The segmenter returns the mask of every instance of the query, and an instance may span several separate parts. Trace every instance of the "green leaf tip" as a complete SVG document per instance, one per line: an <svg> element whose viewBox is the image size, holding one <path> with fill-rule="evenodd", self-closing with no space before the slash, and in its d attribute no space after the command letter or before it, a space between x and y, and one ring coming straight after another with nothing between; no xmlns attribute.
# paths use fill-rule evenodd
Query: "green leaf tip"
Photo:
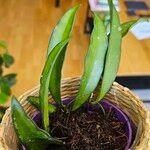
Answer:
<svg viewBox="0 0 150 150"><path fill-rule="evenodd" d="M115 7L112 2L112 0L108 0L110 9L111 19L110 26L110 30L109 41L108 48L106 56L104 69L102 81L96 101L99 102L105 95L109 90L116 77L117 74L120 61L121 53L121 45L122 39L121 28L119 16L117 11Z"/></svg>
<svg viewBox="0 0 150 150"><path fill-rule="evenodd" d="M71 33L75 18L75 15L80 6L79 4L75 6L68 10L61 18L53 30L53 31L50 38L48 47L47 54L48 55L55 46L62 41L70 37Z"/></svg>
<svg viewBox="0 0 150 150"><path fill-rule="evenodd" d="M41 129L28 117L23 108L20 104L16 98L16 97L13 96L12 98L11 105L11 114L14 127L15 130L18 137L22 144L23 143L28 149L35 150L40 150L45 148L48 147L49 144L63 144L62 141L61 141L50 136L49 133Z"/></svg>
<svg viewBox="0 0 150 150"><path fill-rule="evenodd" d="M94 19L94 26L91 37L90 42L89 49L86 56L85 61L84 68L84 72L82 76L78 94L74 102L72 109L72 111L74 111L80 107L86 101L87 101L91 94L95 89L100 79L103 69L104 65L104 61L107 48L108 41L106 32L105 27L103 22L100 18L96 13L93 13Z"/></svg>
<svg viewBox="0 0 150 150"><path fill-rule="evenodd" d="M48 55L49 55L56 45L65 40L70 38L71 33L75 18L76 13L80 6L81 5L76 5L67 11L57 24L53 31L51 36L50 39L48 47ZM59 58L56 62L53 70L51 74L49 85L49 90L55 101L60 104L63 105L61 101L60 84L61 86L61 72L65 56L66 50L68 45L67 43L63 49L63 51L59 57Z"/></svg>
<svg viewBox="0 0 150 150"><path fill-rule="evenodd" d="M148 18L139 18L141 19L133 20L123 23L121 26L122 32L122 37L123 37L127 34L129 30L137 24L143 22L150 22L150 19Z"/></svg>
<svg viewBox="0 0 150 150"><path fill-rule="evenodd" d="M117 74L120 61L121 53L121 45L122 37L124 37L132 27L141 22L149 22L150 20L150 19L146 18L140 18L140 19L127 22L120 24L119 17L118 13L114 5L113 4L112 0L108 0L109 6L110 7L111 21L115 20L117 20L113 22L113 25L111 25L111 31L110 35L108 31L109 40L109 44L108 49L106 56L104 71L103 78L102 77L102 82L98 96L96 101L99 102L105 95L108 92L112 85L115 79ZM116 32L114 32L113 26L115 27L116 25ZM114 23L117 21L119 24ZM112 37L112 35L113 31L114 33ZM120 37L120 33L121 31L121 35Z"/></svg>

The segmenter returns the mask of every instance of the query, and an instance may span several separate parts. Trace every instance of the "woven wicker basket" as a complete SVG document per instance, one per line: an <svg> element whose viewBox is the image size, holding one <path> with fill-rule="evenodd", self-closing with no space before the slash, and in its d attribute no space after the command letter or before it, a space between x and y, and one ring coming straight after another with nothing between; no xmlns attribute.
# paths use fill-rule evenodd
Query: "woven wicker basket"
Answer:
<svg viewBox="0 0 150 150"><path fill-rule="evenodd" d="M129 89L122 86L115 82L114 83L110 91L106 96L105 98L107 99L122 109L129 117L134 122L137 127L137 132L135 140L131 148L131 149L140 150L150 150L150 122L149 113L139 98L132 93ZM18 141L14 132L10 113L10 107L6 112L5 116L3 118L0 129L0 150L18 150ZM62 99L73 97L75 96L78 90L80 82L80 78L70 78L62 81ZM19 97L19 99L22 105L26 111L28 115L32 117L32 116L36 110L36 109L27 102L26 99L29 95L33 95L37 96L39 92L39 86L38 86ZM50 102L52 102L52 98L53 97L49 96Z"/></svg>

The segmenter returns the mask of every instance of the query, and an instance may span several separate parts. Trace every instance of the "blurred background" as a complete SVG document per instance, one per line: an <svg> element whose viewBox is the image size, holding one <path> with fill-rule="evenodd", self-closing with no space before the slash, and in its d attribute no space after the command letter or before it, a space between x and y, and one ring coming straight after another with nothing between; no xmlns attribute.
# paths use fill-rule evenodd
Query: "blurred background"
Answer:
<svg viewBox="0 0 150 150"><path fill-rule="evenodd" d="M0 0L0 40L5 40L8 44L8 50L10 54L14 56L15 62L11 68L4 69L5 74L12 72L17 73L17 82L12 88L13 95L19 96L28 90L39 84L40 75L45 61L48 43L51 32L61 16L62 16L67 9L78 3L82 4L77 15L72 37L68 48L64 66L63 69L63 77L67 77L80 76L82 73L84 57L88 48L91 29L92 31L93 21L90 10L96 11L100 13L107 13L108 9L106 1L100 0L30 0ZM123 39L121 61L117 81L135 91L144 101L149 108L150 96L150 23L142 24L136 27ZM150 17L150 0L122 0L118 1L114 1L122 22L128 21L132 19L136 19L142 17ZM9 105L9 100L6 104ZM0 53L2 53L1 48Z"/></svg>

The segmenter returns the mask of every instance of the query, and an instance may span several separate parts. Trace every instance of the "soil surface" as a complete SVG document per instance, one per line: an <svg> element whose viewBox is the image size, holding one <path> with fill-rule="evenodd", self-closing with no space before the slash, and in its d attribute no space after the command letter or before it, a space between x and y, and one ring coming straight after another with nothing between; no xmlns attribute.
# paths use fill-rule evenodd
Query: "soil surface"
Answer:
<svg viewBox="0 0 150 150"><path fill-rule="evenodd" d="M56 113L54 115L50 116L51 124L51 135L58 138L63 140L66 144L62 146L52 145L46 150L124 150L125 146L127 142L127 137L125 133L125 128L126 124L124 124L118 120L115 116L115 114L111 109L107 110L104 111L100 106L100 108L96 110L90 111L86 108L81 107L81 109L75 112L69 113L69 111L64 112L62 108L58 108Z"/></svg>

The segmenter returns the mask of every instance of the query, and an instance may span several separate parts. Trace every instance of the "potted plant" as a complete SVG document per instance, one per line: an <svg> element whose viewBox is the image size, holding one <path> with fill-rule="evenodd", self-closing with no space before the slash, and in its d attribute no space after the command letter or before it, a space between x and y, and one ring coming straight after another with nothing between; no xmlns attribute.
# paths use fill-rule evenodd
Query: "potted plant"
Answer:
<svg viewBox="0 0 150 150"><path fill-rule="evenodd" d="M5 69L9 68L9 66L10 68L12 64L13 66L14 60L13 56L8 53L7 43L4 41L0 40L0 52L1 50L0 57L0 123L1 121L1 120L4 114L6 109L8 108L5 106L4 105L10 97L11 95L11 88L16 82L16 74L14 73L10 73L8 74L4 73Z"/></svg>
<svg viewBox="0 0 150 150"><path fill-rule="evenodd" d="M79 6L76 6L67 11L53 30L49 43L45 65L40 80L40 85L29 91L18 98L12 97L11 109L8 109L2 121L1 136L1 144L3 149L10 149L14 150L18 149L35 150L53 149L60 150L73 150L77 149L82 150L86 149L93 150L128 149L150 149L150 130L150 123L148 111L140 100L128 89L114 82L118 69L121 52L121 45L122 37L126 35L130 28L135 24L141 21L148 21L145 19L135 20L121 24L119 18L118 14L111 0L109 0L110 14L110 25L106 28L103 21L97 13L93 13L94 19L94 28L92 32L89 48L85 60L84 71L82 77L72 78L61 80L61 71L75 16Z"/></svg>

